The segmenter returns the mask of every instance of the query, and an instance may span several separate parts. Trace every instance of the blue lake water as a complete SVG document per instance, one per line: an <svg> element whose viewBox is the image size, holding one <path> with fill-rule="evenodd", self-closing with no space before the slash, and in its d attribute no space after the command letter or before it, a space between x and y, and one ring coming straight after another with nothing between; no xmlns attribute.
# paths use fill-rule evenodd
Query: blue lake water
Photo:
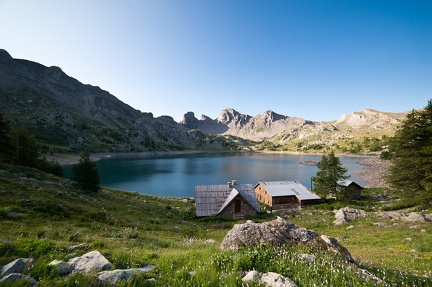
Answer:
<svg viewBox="0 0 432 287"><path fill-rule="evenodd" d="M242 153L195 153L182 155L162 156L156 158L138 159L121 159L103 160L96 162L100 175L100 186L131 191L152 195L174 197L193 197L195 185L223 184L234 179L239 183L249 183L254 185L262 181L297 180L307 187L311 188L311 177L315 175L318 169L315 165L309 165L299 164L303 161L310 160L320 161L321 156L274 154ZM348 169L348 175L352 175L350 179L363 186L367 184L352 173L364 170L364 166L357 164L360 158L340 157L343 166ZM71 174L71 166L65 166L66 177Z"/></svg>

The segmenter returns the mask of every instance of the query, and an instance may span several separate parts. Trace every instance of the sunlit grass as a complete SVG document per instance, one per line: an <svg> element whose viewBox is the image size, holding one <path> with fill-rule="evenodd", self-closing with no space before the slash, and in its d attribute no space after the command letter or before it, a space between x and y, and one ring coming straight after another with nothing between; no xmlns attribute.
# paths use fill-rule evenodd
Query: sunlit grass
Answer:
<svg viewBox="0 0 432 287"><path fill-rule="evenodd" d="M39 286L95 286L94 274L76 274L66 277L60 276L47 266L53 259L66 260L93 250L98 250L117 268L142 267L149 264L156 266L153 270L121 285L128 286L241 286L241 278L244 273L254 268L262 272L273 271L289 277L300 286L376 286L359 278L354 271L342 264L337 256L302 247L285 249L260 247L244 249L237 253L222 251L219 247L226 233L238 222L223 218L195 218L194 200L188 199L155 197L105 188L98 194L86 194L76 190L66 180L41 173L34 170L0 165L0 170L13 170L0 173L0 266L20 257L31 257L35 259L35 266L28 274L39 280ZM398 286L427 286L432 280L422 277L432 269L431 251L432 233L429 223L411 223L382 220L372 213L367 217L342 226L333 226L334 214L331 210L345 206L338 203L330 203L289 213L262 214L251 219L257 222L269 221L279 215L299 225L339 239L362 267L374 272L380 278L388 278L388 283ZM320 254L315 262L309 265L300 260L299 254L308 252ZM371 212L381 203L369 199L353 203L355 207L369 206ZM71 251L69 247L87 242L90 248ZM372 224L379 221L385 223L388 227L379 227ZM144 281L154 277L158 283ZM10 212L19 213L17 217L11 217Z"/></svg>

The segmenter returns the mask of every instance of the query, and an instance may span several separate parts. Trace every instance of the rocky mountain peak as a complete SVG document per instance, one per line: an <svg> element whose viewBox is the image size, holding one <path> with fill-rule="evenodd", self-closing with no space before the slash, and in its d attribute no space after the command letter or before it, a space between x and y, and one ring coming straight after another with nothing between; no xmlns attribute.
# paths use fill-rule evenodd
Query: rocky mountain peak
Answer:
<svg viewBox="0 0 432 287"><path fill-rule="evenodd" d="M228 125L231 124L236 125L234 126L242 125L246 124L252 117L251 116L242 114L231 108L228 108L223 110L217 119L217 122Z"/></svg>
<svg viewBox="0 0 432 287"><path fill-rule="evenodd" d="M184 125L186 128L191 129L197 129L199 125L199 121L195 116L193 112L190 111L185 114L184 114L183 118L180 122L180 124Z"/></svg>

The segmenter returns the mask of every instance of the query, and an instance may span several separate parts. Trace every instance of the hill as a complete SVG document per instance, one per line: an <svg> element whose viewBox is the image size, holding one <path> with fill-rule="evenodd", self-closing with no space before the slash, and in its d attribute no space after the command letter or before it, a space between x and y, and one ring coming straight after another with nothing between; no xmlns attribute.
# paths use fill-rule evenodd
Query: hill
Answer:
<svg viewBox="0 0 432 287"><path fill-rule="evenodd" d="M39 286L101 286L94 279L95 273L75 273L69 276L60 275L47 265L54 260L64 261L92 250L99 250L118 270L152 264L156 268L126 283L127 286L241 286L241 275L253 268L262 272L275 271L291 278L300 286L320 286L327 282L334 286L377 286L374 282L364 281L335 254L303 247L270 248L258 247L245 248L236 253L219 249L225 236L235 223L244 223L226 218L196 218L193 198L161 198L117 190L105 189L98 193L85 193L76 189L69 180L57 177L32 169L0 164L0 266L20 257L34 258L33 267L25 273L39 281ZM368 189L366 199L352 203L353 207L366 209L368 216L351 223L352 227L333 225L334 215L330 210L339 208L340 204L328 204L286 213L263 214L249 219L258 222L269 221L278 216L282 216L299 225L323 234L337 237L361 266L381 278L390 286L427 286L432 283L429 277L431 268L430 222L407 222L380 217L376 211L392 204L389 197L383 196L380 189ZM306 263L300 259L303 253L318 252L317 261ZM156 282L146 282L147 278L155 278ZM279 269L266 270L270 267Z"/></svg>
<svg viewBox="0 0 432 287"><path fill-rule="evenodd" d="M207 146L214 149L221 146L217 144L210 144L204 140L206 136L197 131L190 131L174 121L170 116L164 116L155 118L152 113L141 112L120 101L116 97L96 86L82 84L77 80L67 75L58 67L47 67L37 63L26 60L12 58L5 50L0 50L0 111L15 125L24 125L35 134L36 138L41 142L52 147L58 146L65 147L69 150L79 150L83 146L89 146L92 151L115 152L194 149Z"/></svg>

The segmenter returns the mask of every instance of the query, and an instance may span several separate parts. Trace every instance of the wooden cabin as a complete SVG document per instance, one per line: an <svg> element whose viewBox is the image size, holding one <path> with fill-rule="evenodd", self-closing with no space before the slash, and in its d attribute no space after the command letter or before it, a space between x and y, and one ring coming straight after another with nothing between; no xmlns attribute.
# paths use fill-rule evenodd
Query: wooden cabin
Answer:
<svg viewBox="0 0 432 287"><path fill-rule="evenodd" d="M352 199L360 199L361 197L361 192L363 188L363 187L353 181L345 180L344 181L340 181L337 183L343 186L348 190L349 198Z"/></svg>
<svg viewBox="0 0 432 287"><path fill-rule="evenodd" d="M261 202L268 205L273 209L301 208L303 206L307 206L324 202L320 197L311 191L310 192L307 188L297 181L272 181L270 182L260 182L255 185L254 189L257 199Z"/></svg>
<svg viewBox="0 0 432 287"><path fill-rule="evenodd" d="M232 217L238 219L253 215L261 211L260 210L257 199L252 184L238 184L234 179L233 181L220 185L199 185L195 187L196 216L200 217L211 216L221 216Z"/></svg>

